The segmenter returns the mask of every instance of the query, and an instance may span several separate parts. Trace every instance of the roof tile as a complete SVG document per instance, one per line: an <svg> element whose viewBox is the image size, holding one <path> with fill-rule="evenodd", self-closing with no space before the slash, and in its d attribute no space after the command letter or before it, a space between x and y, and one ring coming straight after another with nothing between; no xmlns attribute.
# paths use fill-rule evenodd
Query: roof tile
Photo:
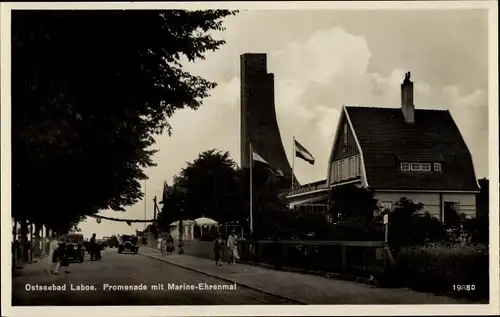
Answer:
<svg viewBox="0 0 500 317"><path fill-rule="evenodd" d="M450 190L478 190L472 159L471 155L449 111L445 110L415 109L415 123L410 124L405 122L401 109L397 108L369 107L347 106L346 109L363 152L368 184L372 188L395 189ZM399 167L400 161L411 162L440 162L442 166L442 172L402 172Z"/></svg>

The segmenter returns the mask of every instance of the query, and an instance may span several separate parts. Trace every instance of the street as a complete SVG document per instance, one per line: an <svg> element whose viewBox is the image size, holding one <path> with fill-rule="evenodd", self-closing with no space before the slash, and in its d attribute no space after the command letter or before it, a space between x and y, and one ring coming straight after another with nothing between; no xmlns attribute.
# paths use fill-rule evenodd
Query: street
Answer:
<svg viewBox="0 0 500 317"><path fill-rule="evenodd" d="M43 271L43 267L46 263L47 259L35 264L38 268L28 270L13 278L12 287L12 305L32 306L43 305L55 306L82 305L221 305L256 304L293 304L284 300L233 284L138 254L118 254L116 249L108 249L103 252L103 259L99 261L90 261L88 254L84 263L72 263L69 267L70 274L65 274L62 267L58 276L51 275ZM32 288L61 288L65 285L66 290L26 290L28 284ZM142 290L119 290L124 287L143 288ZM158 286L158 290L152 290L154 286ZM84 290L92 287L96 290Z"/></svg>

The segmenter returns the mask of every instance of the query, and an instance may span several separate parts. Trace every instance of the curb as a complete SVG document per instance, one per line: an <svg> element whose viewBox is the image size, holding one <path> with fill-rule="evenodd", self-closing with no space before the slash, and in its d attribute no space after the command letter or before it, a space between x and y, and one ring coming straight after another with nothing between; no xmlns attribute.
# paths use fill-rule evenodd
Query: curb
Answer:
<svg viewBox="0 0 500 317"><path fill-rule="evenodd" d="M300 305L308 305L309 303L286 296L267 291L257 287L246 284L241 283L229 278L224 277L214 274L198 269L188 266L172 262L160 257L153 255L143 253L139 251L139 254L154 259L165 262L172 265L186 269L212 277L223 280L228 282L237 284L246 288L266 294L275 297L285 300L289 301L294 302Z"/></svg>

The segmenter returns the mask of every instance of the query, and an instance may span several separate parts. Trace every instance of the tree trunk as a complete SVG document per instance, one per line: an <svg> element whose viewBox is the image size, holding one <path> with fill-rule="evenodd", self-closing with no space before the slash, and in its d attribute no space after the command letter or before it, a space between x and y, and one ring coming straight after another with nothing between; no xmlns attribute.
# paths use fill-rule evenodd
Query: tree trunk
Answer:
<svg viewBox="0 0 500 317"><path fill-rule="evenodd" d="M40 224L36 223L35 226L34 234L33 249L33 256L38 258L39 257L42 255L41 248Z"/></svg>
<svg viewBox="0 0 500 317"><path fill-rule="evenodd" d="M28 225L27 221L23 219L21 222L20 234L21 236L20 242L21 256L22 254L21 259L23 263L29 261L29 254L27 246L27 242L28 229ZM22 265L22 263L19 264Z"/></svg>
<svg viewBox="0 0 500 317"><path fill-rule="evenodd" d="M44 250L44 254L48 255L50 250L49 245L50 247L50 243L51 233L49 228L46 224L45 227L45 240L43 246Z"/></svg>
<svg viewBox="0 0 500 317"><path fill-rule="evenodd" d="M34 260L34 249L35 245L34 240L34 234L33 229L34 224L31 222L29 225L29 261L31 264Z"/></svg>
<svg viewBox="0 0 500 317"><path fill-rule="evenodd" d="M18 264L18 254L17 254L19 251L16 244L17 236L17 227L18 223L16 219L14 219L14 223L12 233L13 236L11 248L12 250L12 269L14 269Z"/></svg>

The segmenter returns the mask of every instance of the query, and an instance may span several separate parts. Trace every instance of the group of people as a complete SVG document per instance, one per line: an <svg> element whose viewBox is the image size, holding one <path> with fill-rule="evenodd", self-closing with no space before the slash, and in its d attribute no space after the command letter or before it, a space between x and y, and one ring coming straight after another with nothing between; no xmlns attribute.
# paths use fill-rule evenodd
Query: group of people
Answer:
<svg viewBox="0 0 500 317"><path fill-rule="evenodd" d="M59 268L64 266L64 273L70 273L68 269L70 264L67 243L69 243L69 239L65 239L59 242L55 234L53 233L49 248L48 264L50 268L48 272L54 275L59 275ZM95 232L90 240L89 251L91 260L98 260L102 259L101 253L101 249L99 245L96 241L96 235Z"/></svg>
<svg viewBox="0 0 500 317"><path fill-rule="evenodd" d="M223 253L225 248L227 247L228 253L228 264L235 264L238 259L240 258L238 252L238 237L234 231L229 235L226 243L220 233L216 237L214 241L214 254L215 264L218 266L222 266L221 262L223 259Z"/></svg>
<svg viewBox="0 0 500 317"><path fill-rule="evenodd" d="M168 254L166 255L168 255L172 254L175 250L174 240L171 234L166 234L168 235L163 235L158 238L158 246L160 250L162 255Z"/></svg>

